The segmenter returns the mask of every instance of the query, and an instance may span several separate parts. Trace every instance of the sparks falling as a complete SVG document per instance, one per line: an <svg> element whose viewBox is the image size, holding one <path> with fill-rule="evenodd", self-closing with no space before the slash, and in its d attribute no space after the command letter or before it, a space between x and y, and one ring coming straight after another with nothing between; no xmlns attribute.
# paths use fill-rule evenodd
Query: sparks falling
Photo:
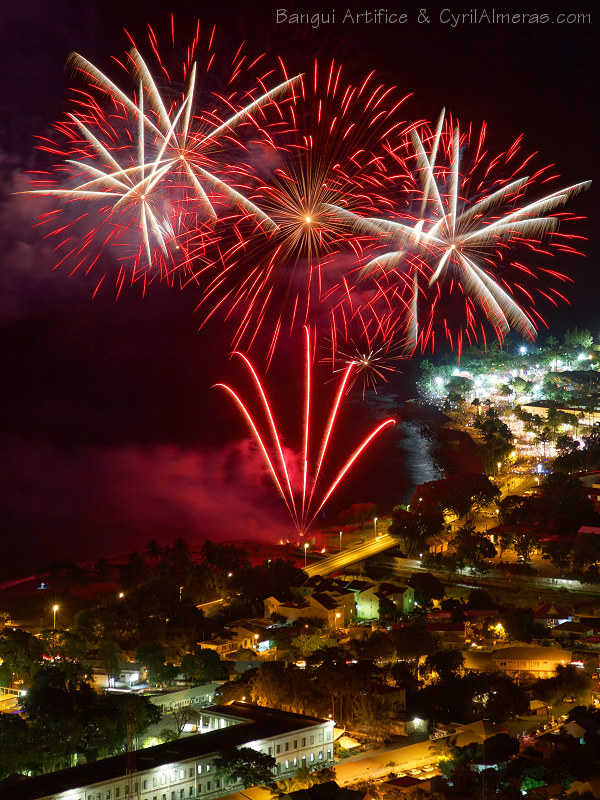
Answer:
<svg viewBox="0 0 600 800"><path fill-rule="evenodd" d="M305 392L302 428L302 446L300 456L295 456L283 450L282 438L261 380L249 359L241 352L236 353L248 370L257 393L261 410L261 420L251 413L239 394L227 384L216 384L231 396L248 425L260 449L271 477L290 514L296 529L302 536L306 533L314 520L350 469L370 443L387 427L395 424L395 419L387 419L374 428L363 440L331 479L323 477L323 465L333 433L343 397L355 368L355 363L349 363L342 375L324 430L320 434L313 431L312 412L312 370L313 352L310 341L309 331L305 327Z"/></svg>
<svg viewBox="0 0 600 800"><path fill-rule="evenodd" d="M199 26L183 67L183 90L175 88L178 82L172 80L158 53L154 31L150 30L150 43L159 65L154 73L134 45L123 63L117 61L138 88L131 98L108 76L79 54L72 54L69 65L85 81L86 89L76 93L75 110L57 127L68 143L64 149L49 140L40 147L64 159L64 166L58 168L56 176L40 178L30 194L62 200L64 205L45 215L42 221L53 226L51 234L58 242L55 249L61 254L60 263L67 260L87 272L97 261L100 250L112 244L112 254L123 263L131 262L131 281L141 276L145 281L156 273L169 279L180 267L190 268L183 240L192 234L197 254L199 237L203 241L216 224L219 204L233 207L270 231L276 226L264 212L220 176L219 154L222 158L238 127L247 125L256 130L255 115L290 89L299 77L287 78L265 92L263 79L258 79L263 92L244 92L237 106L233 96L213 96L206 108L199 108L196 99L199 69L195 57L199 36ZM240 76L245 58L239 50L233 63L231 82ZM213 64L213 31L210 36L205 74ZM77 208L76 216L65 214L65 203ZM119 275L122 286L125 271L122 265ZM217 104L228 113L218 116Z"/></svg>

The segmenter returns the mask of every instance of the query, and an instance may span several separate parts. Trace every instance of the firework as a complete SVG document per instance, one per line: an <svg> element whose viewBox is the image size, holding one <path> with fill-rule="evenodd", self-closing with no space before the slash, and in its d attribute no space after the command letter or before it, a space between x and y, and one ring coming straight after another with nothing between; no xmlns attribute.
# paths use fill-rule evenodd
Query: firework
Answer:
<svg viewBox="0 0 600 800"><path fill-rule="evenodd" d="M322 360L331 365L334 374L344 373L348 367L352 368L351 379L348 383L346 393L350 392L357 383L361 386L363 400L367 391L372 390L376 395L378 383L387 383L390 376L398 371L397 362L407 357L406 348L404 342L396 342L392 337L387 341L382 341L378 336L375 340L363 339L362 343L351 339L347 341L331 340L330 345L331 354Z"/></svg>
<svg viewBox="0 0 600 800"><path fill-rule="evenodd" d="M299 533L304 534L357 459L382 430L396 422L392 419L387 419L375 427L363 440L331 479L324 479L322 468L334 430L342 399L351 379L356 364L351 363L345 368L329 414L328 420L321 434L318 448L314 444L315 435L312 429L312 369L313 353L311 348L309 330L305 328L306 349L305 356L305 397L302 428L302 449L298 456L284 451L281 436L265 391L258 375L248 358L242 353L236 353L248 370L258 395L262 421L258 421L238 394L229 385L217 384L232 397L250 428L264 458L269 472L286 506Z"/></svg>
<svg viewBox="0 0 600 800"><path fill-rule="evenodd" d="M132 279L156 272L167 278L182 264L190 263L183 242L190 231L194 238L194 253L198 255L198 242L210 237L217 219L219 203L234 208L271 231L275 226L263 211L220 177L219 158L232 143L234 131L245 124L255 131L258 127L254 116L292 86L296 78L288 78L268 91L213 96L208 106L198 110L195 100L200 74L195 59L199 34L198 27L178 87L160 58L154 33L150 30L150 42L158 63L155 75L134 45L122 66L137 89L131 97L110 78L77 53L70 57L71 66L87 82L86 90L77 92L74 111L58 126L68 145L62 148L48 141L41 148L65 159L53 177L38 180L32 194L60 199L64 205L45 215L43 222L51 222L61 260L75 262L75 269L89 269L98 258L98 250L110 244L117 248L112 251L121 261L132 259ZM239 50L232 67L231 83L242 74L244 58ZM213 61L212 31L204 78ZM75 206L75 213L65 214L66 207ZM263 89L265 77L258 80ZM77 232L87 227L82 237Z"/></svg>
<svg viewBox="0 0 600 800"><path fill-rule="evenodd" d="M372 233L358 234L348 216L339 213L341 209L358 215L373 214L385 200L379 196L381 185L373 176L377 157L372 151L400 125L395 112L403 100L394 100L392 90L377 82L372 73L357 87L344 83L341 67L333 62L324 69L316 62L312 74L296 82L289 100L275 108L279 115L268 129L272 143L253 151L253 159L237 166L233 184L265 213L276 227L270 229L251 213L236 226L237 238L223 254L224 267L208 284L200 306L208 318L218 308L223 309L238 322L233 346L249 348L263 325L268 328L271 357L280 333L336 314L351 315L356 311L352 271L375 238Z"/></svg>
<svg viewBox="0 0 600 800"><path fill-rule="evenodd" d="M389 152L402 164L404 173L414 176L413 202L421 204L418 215L399 220L377 218L356 223L363 228L376 229L388 244L388 250L365 265L363 275L379 275L379 287L391 303L399 301L409 340L424 349L428 342L433 346L434 324L441 316L447 337L452 345L454 336L460 351L463 334L470 342L477 339L477 305L492 325L500 342L511 326L524 336L534 339L540 319L527 283L536 277L533 269L509 258L510 249L517 244L548 256L549 251L541 249L541 240L549 234L550 246L575 253L556 232L559 208L591 182L582 182L551 193L531 202L523 202L524 193L545 173L543 169L530 176L521 175L530 159L520 157L520 140L489 163L485 149L485 123L477 139L475 152L470 160L463 154L471 144L471 132L462 135L458 125L448 124L442 111L435 131L411 129L408 143L398 150ZM543 287L534 287L549 300L563 297L557 291ZM453 294L458 296L462 312L448 299ZM565 280L564 275L545 269L543 273ZM463 327L457 326L455 315L463 313ZM492 178L498 167L503 171L503 178Z"/></svg>

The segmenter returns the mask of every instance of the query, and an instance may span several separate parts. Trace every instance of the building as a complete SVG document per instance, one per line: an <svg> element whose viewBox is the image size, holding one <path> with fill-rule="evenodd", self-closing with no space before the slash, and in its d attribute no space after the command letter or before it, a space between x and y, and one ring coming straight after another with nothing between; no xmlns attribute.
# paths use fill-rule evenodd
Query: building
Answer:
<svg viewBox="0 0 600 800"><path fill-rule="evenodd" d="M535 608L533 614L533 620L546 626L551 629L566 622L571 622L574 616L564 606L553 603L544 603Z"/></svg>
<svg viewBox="0 0 600 800"><path fill-rule="evenodd" d="M90 675L93 681L94 688L97 690L105 689L113 689L119 691L126 691L133 692L142 690L146 685L142 679L141 673L143 672L141 664L132 662L119 662L119 668L120 672L118 676L109 676L98 660L91 660L82 662L86 670Z"/></svg>
<svg viewBox="0 0 600 800"><path fill-rule="evenodd" d="M246 788L240 783L226 785L214 766L214 761L222 751L235 747L248 747L274 757L276 761L274 776L282 778L292 774L301 766L325 766L333 763L333 734L334 722L240 702L221 706L213 706L202 711L204 733L188 736L175 741L135 752L136 765L133 772L127 770L127 757L122 755L32 778L23 778L0 787L0 800L123 800L133 796L137 800L187 800L191 798L211 800Z"/></svg>
<svg viewBox="0 0 600 800"><path fill-rule="evenodd" d="M503 672L512 678L523 679L538 679L554 677L556 668L559 664L564 666L571 662L573 652L553 647L516 646L502 649L492 654L492 660L495 664L498 671Z"/></svg>
<svg viewBox="0 0 600 800"><path fill-rule="evenodd" d="M180 690L167 692L154 695L146 695L147 699L152 703L160 708L163 714L177 710L188 706L205 707L209 706L213 704L216 690L221 686L221 682L215 681L203 685L186 688Z"/></svg>

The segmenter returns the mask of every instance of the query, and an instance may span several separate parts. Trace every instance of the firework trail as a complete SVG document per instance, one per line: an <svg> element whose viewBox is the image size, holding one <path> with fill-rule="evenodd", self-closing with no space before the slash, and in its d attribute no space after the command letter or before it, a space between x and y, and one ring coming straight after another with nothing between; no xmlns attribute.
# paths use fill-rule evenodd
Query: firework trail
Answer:
<svg viewBox="0 0 600 800"><path fill-rule="evenodd" d="M505 152L490 161L485 148L485 123L475 143L475 153L467 159L466 152L472 143L472 130L465 134L446 120L443 111L435 130L411 128L408 143L390 152L402 166L404 176L413 175L413 204L421 204L418 215L399 220L376 218L355 223L362 230L377 230L388 243L388 251L371 260L364 268L363 275L378 276L378 286L391 304L398 302L406 333L413 347L434 347L435 327L441 320L448 341L462 349L463 336L471 343L477 340L477 306L492 325L500 342L511 327L530 340L536 337L538 322L543 320L537 311L529 283L538 279L533 268L509 259L508 253L516 244L545 255L553 254L540 244L547 235L550 247L565 252L576 252L556 230L560 214L556 211L568 200L590 185L589 181L569 186L529 202L523 202L524 193L540 179L548 180L545 167L531 176L522 174L531 159L520 155L520 138ZM552 288L533 286L537 291L552 302L565 298ZM568 280L559 273L543 268L544 275ZM454 294L461 305L453 304L449 298ZM501 167L503 178L493 177ZM480 322L481 333L485 342L485 330Z"/></svg>
<svg viewBox="0 0 600 800"><path fill-rule="evenodd" d="M313 355L308 328L305 327L305 393L302 429L302 452L295 456L284 452L282 438L265 391L258 375L248 358L241 352L236 353L248 370L257 393L261 410L261 422L252 413L236 391L226 384L216 384L231 396L250 428L262 453L269 472L285 504L300 535L304 535L320 511L358 458L383 429L396 423L394 419L387 419L375 427L363 440L339 469L332 479L324 479L322 468L334 430L343 395L346 391L355 367L354 363L348 364L344 371L330 411L328 420L320 436L313 431L312 412L312 369ZM313 442L316 438L321 439L317 447Z"/></svg>
<svg viewBox="0 0 600 800"><path fill-rule="evenodd" d="M233 87L245 76L245 58L240 49L233 60L231 77L224 88L227 94L213 94L201 110L196 105L197 84L205 81L214 59L212 30L202 75L196 60L200 32L199 25L181 70L181 80L175 81L159 54L156 36L150 28L149 39L157 65L154 74L134 44L123 62L116 61L136 88L131 97L103 72L77 53L70 57L71 67L85 80L86 88L75 92L74 110L57 127L66 141L66 147L45 141L41 148L65 160L53 175L40 177L31 194L63 200L62 206L44 215L42 222L52 225L60 260L74 263L73 271L90 269L108 244L121 261L131 260L131 280L158 272L161 277L170 277L182 264L188 267L184 239L193 231L196 255L199 241L211 241L220 205L232 206L271 231L275 226L265 213L220 177L219 159L232 147L239 128L248 127L255 133L262 109L290 90L297 78L287 78L266 91L265 82L271 75L257 79L262 91L236 92ZM121 286L126 272L122 267L116 284ZM80 238L75 231L87 225L87 232ZM76 212L65 213L72 204ZM175 46L174 25L171 37Z"/></svg>
<svg viewBox="0 0 600 800"><path fill-rule="evenodd" d="M374 169L378 158L373 152L404 123L398 122L396 113L403 100L394 100L394 91L380 83L372 73L359 86L347 85L342 76L342 68L333 62L324 67L316 61L311 74L303 76L294 86L290 99L270 108L279 114L267 129L272 142L253 153L253 159L237 167L231 181L241 193L258 206L275 226L269 229L256 215L248 214L236 226L236 240L223 253L223 266L211 280L210 269L203 268L210 279L199 307L208 318L219 309L238 324L232 345L248 351L263 326L269 334L269 360L283 330L290 334L296 326L313 325L324 317L339 316L342 322L356 313L357 295L353 295L354 269L377 238L372 232L358 233L348 215L340 215L340 209L359 215L372 215L387 202L381 195L381 185Z"/></svg>

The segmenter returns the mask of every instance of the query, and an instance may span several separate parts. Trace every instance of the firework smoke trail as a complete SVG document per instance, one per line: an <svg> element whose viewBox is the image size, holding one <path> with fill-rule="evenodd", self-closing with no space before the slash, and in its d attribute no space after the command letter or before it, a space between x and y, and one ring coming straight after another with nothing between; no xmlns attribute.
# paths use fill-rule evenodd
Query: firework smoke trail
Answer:
<svg viewBox="0 0 600 800"><path fill-rule="evenodd" d="M414 126L410 131L409 155L400 157L396 151L389 151L402 164L405 174L413 174L421 185L421 216L400 221L378 218L355 221L360 230L378 230L383 239L389 242L389 251L366 264L362 275L382 275L382 283L389 281L392 298L404 298L402 313L409 339L424 350L429 339L433 348L433 326L443 298L442 286L463 296L464 302L464 334L469 341L476 340L476 306L480 306L500 341L511 327L533 340L537 333L536 319L541 320L530 292L519 281L536 277L532 269L516 262L505 264L506 250L516 244L550 255L541 248L541 240L558 227L557 209L590 185L589 181L578 183L519 206L525 192L545 170L538 170L532 177L519 175L531 159L527 158L515 168L510 162L518 156L520 139L507 152L486 164L485 123L478 138L476 154L470 169L462 173L461 148L470 145L470 135L461 134L458 124L452 129L442 112L434 133L420 134ZM508 178L493 180L489 175L498 164L513 171ZM553 302L552 294L564 300L557 291L545 288L537 290ZM430 316L424 328L420 326L421 306ZM447 339L453 342L453 327L444 319ZM460 352L463 329L454 334ZM558 249L576 252L573 248L551 241ZM565 280L564 275L545 269L546 274ZM523 302L514 299L518 291L524 298ZM445 158L446 164L440 164L440 151Z"/></svg>
<svg viewBox="0 0 600 800"><path fill-rule="evenodd" d="M311 374L313 357L309 331L305 327L305 400L304 404L300 478L301 486L295 488L290 470L292 457L286 458L281 439L268 398L256 371L247 357L242 352L235 353L247 367L259 397L261 411L267 422L265 429L248 408L238 393L228 385L220 383L215 385L224 390L234 401L248 425L262 453L269 472L285 504L300 535L304 535L316 517L355 462L374 439L388 426L395 424L395 419L387 419L375 427L364 439L339 469L333 479L323 483L322 468L332 436L343 396L355 364L349 364L344 372L323 432L314 465L311 471L311 446L312 438L311 399L312 385Z"/></svg>
<svg viewBox="0 0 600 800"><path fill-rule="evenodd" d="M185 250L180 244L179 235L191 231L204 242L218 218L216 202L229 204L269 230L276 227L264 212L219 176L220 165L214 155L233 139L234 130L243 124L258 131L257 115L291 89L299 76L286 79L267 91L262 78L258 81L264 91L257 98L246 92L241 103L232 96L215 96L227 113L224 121L210 107L198 112L195 101L198 68L194 59L199 37L198 27L183 68L185 88L178 92L158 53L155 34L150 29L150 43L157 59L162 84L167 77L168 88L163 91L135 45L122 66L138 87L137 96L130 98L118 85L81 55L73 54L69 60L74 70L85 78L89 88L77 93L76 112L67 114L68 121L57 126L68 142L66 150L49 141L40 148L64 157L69 184L56 186L56 177L38 180L32 194L87 207L92 201L93 211L85 211L74 221L95 223L80 243L68 234L69 220L51 233L59 239L56 250L66 252L59 263L67 259L77 262L74 270L95 264L93 246L119 245L122 250L132 248L132 278L158 271L162 277L169 277L180 265L189 266ZM238 50L230 82L239 77L244 59ZM60 223L64 215L61 208L45 216L44 222ZM207 72L214 60L209 53Z"/></svg>
<svg viewBox="0 0 600 800"><path fill-rule="evenodd" d="M356 87L343 82L342 68L333 61L324 67L315 62L312 74L301 77L288 100L270 108L274 113L272 124L265 126L272 143L252 152L253 158L236 167L230 182L276 225L270 230L254 215L248 215L237 224L235 241L225 252L213 278L213 265L202 266L194 280L209 280L198 308L208 319L219 310L238 324L232 345L247 352L263 326L270 334L268 360L272 358L279 335L284 331L291 334L297 325L314 326L316 318L337 314L342 307L351 317L355 312L348 276L363 257L363 251L377 239L373 232L359 233L338 210L372 215L388 201L381 195L381 184L374 176L377 157L373 152L402 125L396 113L404 99L394 100L394 91L377 82L372 74Z"/></svg>

